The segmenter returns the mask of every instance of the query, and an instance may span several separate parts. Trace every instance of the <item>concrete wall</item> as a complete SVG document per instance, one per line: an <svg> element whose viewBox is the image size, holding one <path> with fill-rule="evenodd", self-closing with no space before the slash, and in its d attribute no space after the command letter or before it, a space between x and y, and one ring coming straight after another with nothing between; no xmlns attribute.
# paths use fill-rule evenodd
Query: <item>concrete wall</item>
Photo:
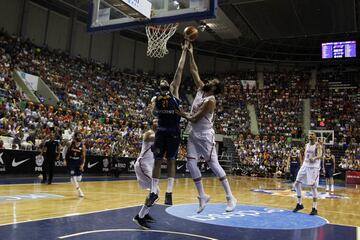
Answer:
<svg viewBox="0 0 360 240"><path fill-rule="evenodd" d="M70 18L56 13L51 11L50 12L49 19L47 27L46 42L49 48L63 50L61 51L66 51L68 45L70 33Z"/></svg>
<svg viewBox="0 0 360 240"><path fill-rule="evenodd" d="M23 0L10 0L12 1L7 0L5 5L4 1L1 3L0 12L0 29L3 28L8 32L11 34L18 34L19 32L20 23L22 14L22 10Z"/></svg>

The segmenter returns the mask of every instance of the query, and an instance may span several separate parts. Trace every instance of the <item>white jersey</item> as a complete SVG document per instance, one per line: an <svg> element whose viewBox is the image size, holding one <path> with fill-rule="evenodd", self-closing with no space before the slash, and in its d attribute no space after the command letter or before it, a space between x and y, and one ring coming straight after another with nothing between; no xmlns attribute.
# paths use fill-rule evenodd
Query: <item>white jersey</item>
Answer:
<svg viewBox="0 0 360 240"><path fill-rule="evenodd" d="M151 148L154 143L153 141L143 141L142 144L141 153L140 151L139 158L148 159L154 158L153 153L151 150Z"/></svg>
<svg viewBox="0 0 360 240"><path fill-rule="evenodd" d="M204 131L209 130L213 128L213 123L214 113L212 112L213 113L208 113L203 117L196 122L197 123L191 123L192 129L196 131ZM193 115L197 113L203 106L206 102L212 99L214 99L214 96L212 96L204 97L204 93L202 90L198 90L195 98L192 104L191 111L191 115Z"/></svg>
<svg viewBox="0 0 360 240"><path fill-rule="evenodd" d="M310 159L315 158L317 155L317 143L316 143L312 145L309 143L307 143L305 149L305 155L304 159L303 166L312 167L320 168L321 162L320 160L315 160L314 162L310 162Z"/></svg>
<svg viewBox="0 0 360 240"><path fill-rule="evenodd" d="M137 179L141 188L146 189L152 188L151 187L151 183L152 177L151 179L153 169L154 161L154 156L152 150L151 152L151 148L154 142L153 141L149 142L143 141L142 146L141 152L134 166L135 173L137 177Z"/></svg>

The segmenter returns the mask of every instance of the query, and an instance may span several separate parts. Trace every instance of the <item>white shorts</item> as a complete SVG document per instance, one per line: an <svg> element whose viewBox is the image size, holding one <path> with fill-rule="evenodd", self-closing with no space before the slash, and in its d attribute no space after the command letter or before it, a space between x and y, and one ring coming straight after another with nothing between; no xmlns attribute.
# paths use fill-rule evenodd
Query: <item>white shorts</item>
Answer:
<svg viewBox="0 0 360 240"><path fill-rule="evenodd" d="M319 183L320 168L314 167L302 166L299 171L297 175L296 181L309 186L313 186L318 187Z"/></svg>
<svg viewBox="0 0 360 240"><path fill-rule="evenodd" d="M151 179L154 163L154 158L138 158L134 166L135 171L137 179L141 188L146 189L150 189L151 187L152 177Z"/></svg>
<svg viewBox="0 0 360 240"><path fill-rule="evenodd" d="M202 132L199 132L191 131L188 139L187 148L187 156L188 160L194 159L197 160L201 159L206 161L215 160L217 161L218 159L215 142L215 134L213 129L210 130Z"/></svg>

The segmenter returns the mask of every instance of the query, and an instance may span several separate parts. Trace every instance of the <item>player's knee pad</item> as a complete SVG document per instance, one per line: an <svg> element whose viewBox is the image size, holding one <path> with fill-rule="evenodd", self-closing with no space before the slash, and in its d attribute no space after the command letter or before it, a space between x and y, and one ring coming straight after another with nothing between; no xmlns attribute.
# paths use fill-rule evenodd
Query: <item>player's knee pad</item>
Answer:
<svg viewBox="0 0 360 240"><path fill-rule="evenodd" d="M218 161L211 161L207 162L207 163L215 175L219 178L224 178L226 175L225 171L223 169L219 163Z"/></svg>
<svg viewBox="0 0 360 240"><path fill-rule="evenodd" d="M193 179L196 179L201 178L201 173L197 165L197 161L195 160L187 160L187 163L186 164L189 171Z"/></svg>

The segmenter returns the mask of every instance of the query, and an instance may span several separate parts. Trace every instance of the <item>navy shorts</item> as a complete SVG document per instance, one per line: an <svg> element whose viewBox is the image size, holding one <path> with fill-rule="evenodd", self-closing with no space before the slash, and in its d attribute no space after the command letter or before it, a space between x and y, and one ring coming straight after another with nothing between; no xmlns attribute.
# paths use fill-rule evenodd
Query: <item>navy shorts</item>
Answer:
<svg viewBox="0 0 360 240"><path fill-rule="evenodd" d="M69 167L69 171L71 176L81 176L82 173L81 172L80 168L82 161L80 160L75 160L70 158L69 163L68 161L69 166L67 167Z"/></svg>
<svg viewBox="0 0 360 240"><path fill-rule="evenodd" d="M154 159L157 160L161 160L165 157L169 160L176 160L177 155L180 143L180 131L174 130L158 129L156 132L155 136L155 140L152 149L154 155Z"/></svg>
<svg viewBox="0 0 360 240"><path fill-rule="evenodd" d="M298 165L294 166L295 165L290 165L290 178L293 183L295 181L299 170L299 166Z"/></svg>
<svg viewBox="0 0 360 240"><path fill-rule="evenodd" d="M325 167L325 178L332 178L334 173L333 168L334 167Z"/></svg>

